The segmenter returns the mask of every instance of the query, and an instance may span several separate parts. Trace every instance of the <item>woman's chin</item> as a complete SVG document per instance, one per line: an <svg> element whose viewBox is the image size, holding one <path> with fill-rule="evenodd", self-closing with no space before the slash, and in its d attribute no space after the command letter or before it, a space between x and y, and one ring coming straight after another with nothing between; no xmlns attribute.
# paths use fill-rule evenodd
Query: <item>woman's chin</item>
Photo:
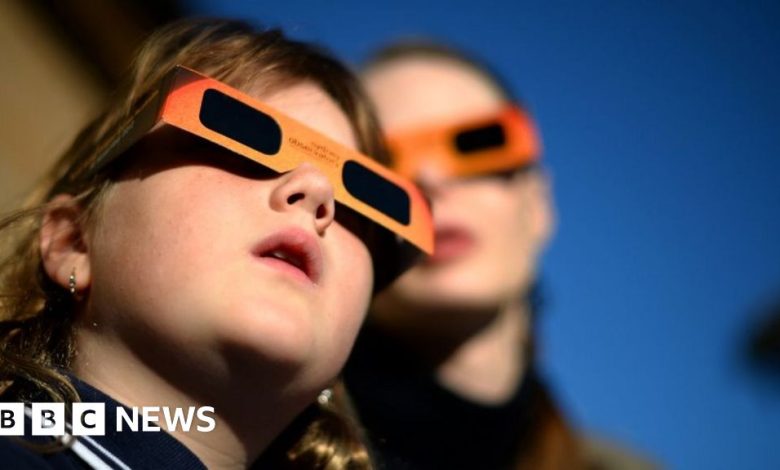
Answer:
<svg viewBox="0 0 780 470"><path fill-rule="evenodd" d="M415 279L404 279L392 289L393 296L400 299L406 299L405 303L409 303L432 308L462 308L468 306L480 306L500 304L506 295L506 290L499 281L493 282L488 275L482 276L458 270L460 271L442 272L432 275L420 276Z"/></svg>

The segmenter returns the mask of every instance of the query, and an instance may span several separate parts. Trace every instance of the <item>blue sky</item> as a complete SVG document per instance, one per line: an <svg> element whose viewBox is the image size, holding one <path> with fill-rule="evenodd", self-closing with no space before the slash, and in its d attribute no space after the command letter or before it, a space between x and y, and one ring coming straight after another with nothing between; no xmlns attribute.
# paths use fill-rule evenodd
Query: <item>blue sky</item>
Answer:
<svg viewBox="0 0 780 470"><path fill-rule="evenodd" d="M760 316L760 306L780 292L780 3L752 1L625 2L397 1L268 2L199 0L190 2L192 13L240 17L283 28L294 36L320 42L354 64L384 42L413 34L438 38L478 53L499 70L533 110L541 127L559 215L559 230L545 258L543 273L550 305L542 319L543 363L572 419L583 428L623 440L655 456L673 468L754 469L780 468L780 386L747 366L744 357L746 334Z"/></svg>

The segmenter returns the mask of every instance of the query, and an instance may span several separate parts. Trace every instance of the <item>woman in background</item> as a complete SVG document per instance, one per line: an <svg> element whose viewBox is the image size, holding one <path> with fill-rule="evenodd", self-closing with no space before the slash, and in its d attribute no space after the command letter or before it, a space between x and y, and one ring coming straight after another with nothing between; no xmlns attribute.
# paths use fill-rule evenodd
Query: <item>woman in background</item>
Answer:
<svg viewBox="0 0 780 470"><path fill-rule="evenodd" d="M435 254L407 273L374 301L369 319L346 368L345 380L379 458L388 468L433 469L561 469L604 468L605 460L588 458L544 380L535 359L534 332L539 306L536 281L539 258L554 228L554 218L548 179L539 162L541 150L532 117L497 76L479 61L450 48L430 43L410 43L391 46L378 53L363 72L364 83L375 102L388 139L395 169L418 182L431 199L435 215ZM622 462L618 468L637 468L634 464Z"/></svg>

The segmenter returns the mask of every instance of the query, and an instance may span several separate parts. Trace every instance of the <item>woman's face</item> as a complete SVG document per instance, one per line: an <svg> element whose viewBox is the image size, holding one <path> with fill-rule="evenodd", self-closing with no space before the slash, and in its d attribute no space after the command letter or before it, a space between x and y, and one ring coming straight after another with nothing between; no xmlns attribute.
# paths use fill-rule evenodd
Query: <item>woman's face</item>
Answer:
<svg viewBox="0 0 780 470"><path fill-rule="evenodd" d="M314 166L303 165L286 174L275 175L257 165L170 128L153 130L142 142L123 178L111 189L101 207L88 244L90 277L87 322L94 322L141 359L163 368L167 362L174 371L189 367L199 371L199 381L208 376L228 380L236 373L252 374L265 364L292 372L300 388L317 390L337 374L346 359L370 299L373 271L368 250L360 239L334 221L333 187ZM302 83L260 98L267 104L351 148L357 145L347 117L330 97L313 84Z"/></svg>
<svg viewBox="0 0 780 470"><path fill-rule="evenodd" d="M403 321L398 309L448 308L490 309L520 294L533 280L538 255L550 232L551 218L545 179L538 171L452 180L425 168L418 181L432 199L436 236L436 244L434 256L399 279L396 284L377 299L376 310L380 316ZM506 104L500 92L480 75L462 65L447 60L409 58L395 61L375 68L366 77L368 90L376 102L383 125L387 131L415 129L424 126L453 124L498 111Z"/></svg>

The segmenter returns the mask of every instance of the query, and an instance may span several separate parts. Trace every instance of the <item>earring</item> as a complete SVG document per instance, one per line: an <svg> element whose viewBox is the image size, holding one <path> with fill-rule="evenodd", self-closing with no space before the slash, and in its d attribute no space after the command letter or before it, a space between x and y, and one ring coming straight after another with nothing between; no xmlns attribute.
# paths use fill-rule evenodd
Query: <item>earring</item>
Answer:
<svg viewBox="0 0 780 470"><path fill-rule="evenodd" d="M322 406L328 406L330 403L333 396L333 392L332 388L324 388L319 394L317 398L317 402Z"/></svg>
<svg viewBox="0 0 780 470"><path fill-rule="evenodd" d="M76 291L76 276L75 267L74 267L68 279L69 291L71 295L75 295Z"/></svg>

